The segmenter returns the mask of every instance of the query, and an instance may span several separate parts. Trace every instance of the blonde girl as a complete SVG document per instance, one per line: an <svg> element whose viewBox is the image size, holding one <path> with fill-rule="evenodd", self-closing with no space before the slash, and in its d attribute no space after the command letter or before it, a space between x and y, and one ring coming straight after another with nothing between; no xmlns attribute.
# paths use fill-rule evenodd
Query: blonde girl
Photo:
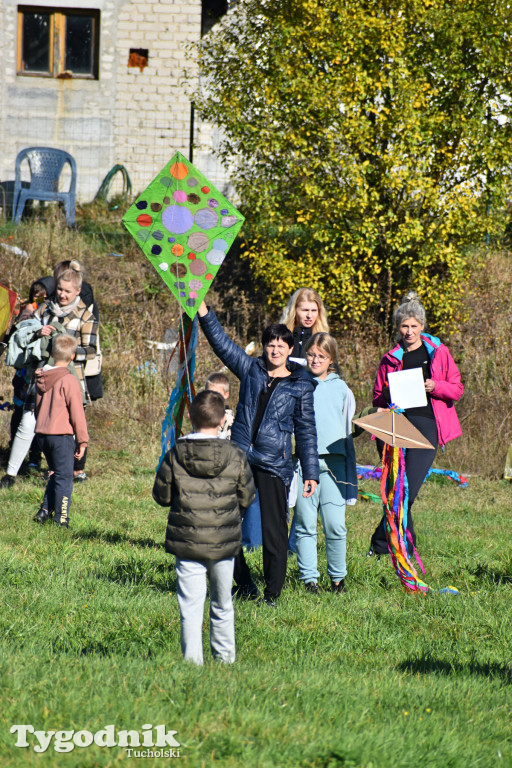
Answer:
<svg viewBox="0 0 512 768"><path fill-rule="evenodd" d="M313 335L307 344L305 352L308 370L315 380L314 405L317 432L320 473L320 482L312 496L308 498L298 497L295 508L296 544L299 573L307 591L317 593L319 574L317 563L317 518L320 511L325 536L327 563L327 570L333 592L344 592L346 573L346 534L345 513L346 505L354 505L357 497L357 482L355 456L352 435L352 420L355 410L355 399L350 389L337 373L338 350L335 339L327 333L321 332Z"/></svg>
<svg viewBox="0 0 512 768"><path fill-rule="evenodd" d="M292 331L294 339L294 345L290 360L305 365L305 347L312 334L329 331L327 315L323 301L316 291L308 287L303 287L294 292L283 312L280 322L284 324Z"/></svg>
<svg viewBox="0 0 512 768"><path fill-rule="evenodd" d="M58 322L65 327L67 333L75 338L78 344L74 361L76 371L85 395L88 395L84 370L87 361L95 358L97 349L98 321L82 300L80 294L82 286L83 274L80 263L73 260L67 269L62 270L56 280L55 300L49 300L39 308L35 314L41 321L43 327L38 333L42 336L49 336L55 329L52 323ZM74 476L75 480L82 481L88 479L85 472L86 452L83 457L75 461Z"/></svg>

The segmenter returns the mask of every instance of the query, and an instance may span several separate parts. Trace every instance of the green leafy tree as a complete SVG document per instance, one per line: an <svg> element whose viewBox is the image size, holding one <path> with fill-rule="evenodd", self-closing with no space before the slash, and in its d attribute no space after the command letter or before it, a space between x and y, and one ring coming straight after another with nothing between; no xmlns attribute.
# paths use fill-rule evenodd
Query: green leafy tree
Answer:
<svg viewBox="0 0 512 768"><path fill-rule="evenodd" d="M470 266L470 247L501 227L498 214L509 186L512 151L511 121L512 49L510 30L512 6L505 0L241 0L198 47L202 87L196 99L203 117L221 127L224 139L219 152L233 170L232 177L246 215L246 253L255 275L267 283L270 301L283 302L299 285L313 285L346 322L360 321L369 315L388 319L391 305L407 288L414 287L424 299L438 329L456 318L462 287Z"/></svg>

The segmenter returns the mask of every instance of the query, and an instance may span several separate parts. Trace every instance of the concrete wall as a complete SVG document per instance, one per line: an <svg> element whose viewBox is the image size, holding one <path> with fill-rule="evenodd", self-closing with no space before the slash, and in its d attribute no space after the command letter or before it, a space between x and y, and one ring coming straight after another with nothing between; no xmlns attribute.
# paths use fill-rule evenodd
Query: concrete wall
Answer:
<svg viewBox="0 0 512 768"><path fill-rule="evenodd" d="M116 162L126 165L136 192L142 190L176 149L188 156L191 108L187 93L195 84L196 73L193 64L187 62L186 45L199 39L201 27L201 0L64 0L60 1L42 0L34 4L58 7L97 8L101 12L100 27L99 80L49 78L17 75L17 3L12 0L0 0L0 42L4 53L0 73L0 181L13 180L16 154L23 148L35 145L54 146L70 152L76 159L78 171L77 198L83 202L92 200L106 174ZM126 66L132 48L149 50L148 65L142 70Z"/></svg>

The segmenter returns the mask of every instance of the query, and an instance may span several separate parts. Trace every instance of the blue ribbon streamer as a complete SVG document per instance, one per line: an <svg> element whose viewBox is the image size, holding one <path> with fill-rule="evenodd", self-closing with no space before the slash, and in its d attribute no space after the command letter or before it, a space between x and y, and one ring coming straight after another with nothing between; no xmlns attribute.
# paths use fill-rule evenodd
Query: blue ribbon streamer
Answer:
<svg viewBox="0 0 512 768"><path fill-rule="evenodd" d="M176 384L170 396L164 419L162 424L161 453L156 472L159 469L167 452L174 446L176 439L176 424L173 415L175 407L184 394L183 381L185 378L187 391L190 400L192 400L192 393L188 386L188 381L192 382L195 368L195 354L198 338L198 318L196 314L193 321L190 341L186 353L185 359L179 366L176 376ZM188 365L189 377L186 376L186 368Z"/></svg>

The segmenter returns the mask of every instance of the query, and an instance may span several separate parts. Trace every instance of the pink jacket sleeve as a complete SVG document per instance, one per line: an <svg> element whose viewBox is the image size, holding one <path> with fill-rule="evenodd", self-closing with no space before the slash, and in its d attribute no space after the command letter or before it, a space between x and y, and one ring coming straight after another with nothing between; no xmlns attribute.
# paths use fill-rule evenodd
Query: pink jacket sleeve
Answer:
<svg viewBox="0 0 512 768"><path fill-rule="evenodd" d="M393 369L388 365L386 363L386 357L382 358L377 372L375 386L374 384L373 399L373 406L385 408L389 407L389 401L384 393L384 389L389 397L387 374Z"/></svg>
<svg viewBox="0 0 512 768"><path fill-rule="evenodd" d="M447 347L442 344L437 351L433 362L431 376L436 385L430 397L448 401L457 401L462 397L464 390L461 380L460 373Z"/></svg>

